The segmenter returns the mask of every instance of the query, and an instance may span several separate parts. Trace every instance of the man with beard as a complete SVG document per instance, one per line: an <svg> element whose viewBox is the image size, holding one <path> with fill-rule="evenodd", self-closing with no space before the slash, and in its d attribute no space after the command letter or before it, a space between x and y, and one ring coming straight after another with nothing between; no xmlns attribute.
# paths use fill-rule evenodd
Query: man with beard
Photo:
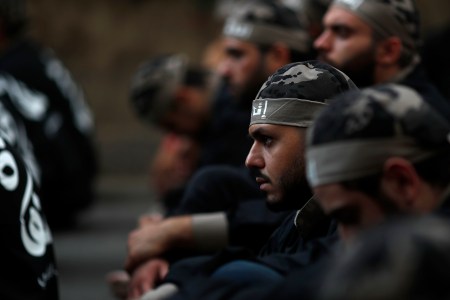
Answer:
<svg viewBox="0 0 450 300"><path fill-rule="evenodd" d="M446 118L450 120L450 104L437 90L424 74L419 53L420 39L420 32L419 13L414 0L399 1L393 0L334 0L323 18L324 30L320 36L314 41L314 46L319 53L319 59L331 64L344 72L353 79L359 88L377 84L391 82L403 84L411 87L420 93L432 106L437 108Z"/></svg>
<svg viewBox="0 0 450 300"><path fill-rule="evenodd" d="M395 84L387 84L358 91L353 91L337 96L316 116L307 136L305 149L306 157L306 174L318 203L325 213L337 222L339 236L346 247L336 243L331 255L306 268L295 268L282 280L267 281L263 286L250 286L239 282L225 288L225 281L216 281L204 287L192 297L193 292L187 296L170 299L224 299L217 296L226 291L226 299L367 299L398 299L399 295L390 293L414 287L423 292L430 282L416 281L390 281L389 287L375 285L383 276L402 269L391 269L399 261L390 261L389 273L382 266L382 255L389 252L394 260L400 258L405 272L414 270L403 265L408 257L407 239L403 240L401 249L389 248L387 252L372 253L367 257L358 256L351 252L347 252L358 237L367 238L379 224L387 228L400 217L410 217L411 221L419 216L432 214L447 219L449 215L450 177L450 123L429 105L419 94L409 87ZM355 262L364 260L365 268L351 270L348 257ZM341 269L334 269L336 261L341 265ZM435 237L436 232L425 233ZM443 283L437 280L434 287ZM415 237L416 241L422 241L421 237ZM403 255L394 251L404 251Z"/></svg>
<svg viewBox="0 0 450 300"><path fill-rule="evenodd" d="M325 213L334 216L338 224L340 237L345 240L390 216L402 214L427 214L437 210L441 213L448 214L449 178L450 124L417 93L408 87L394 84L387 84L343 95L317 118L317 123L312 127L307 148L308 179L318 201ZM332 161L327 154L330 150L341 159Z"/></svg>
<svg viewBox="0 0 450 300"><path fill-rule="evenodd" d="M209 282L209 278L226 282L254 285L281 279L295 268L311 264L328 251L329 246L335 242L334 227L329 218L325 218L314 202L304 174L303 146L306 130L316 112L324 107L328 99L347 90L356 88L352 81L344 74L331 66L315 61L308 61L299 63L292 63L281 68L268 79L261 89L253 103L249 132L254 141L246 160L247 167L251 169L261 190L266 194L267 203L271 208L279 210L288 210L292 212L269 240L259 254L255 255L245 249L228 248L212 257L187 259L174 264L163 284L147 295L151 299L161 291L172 294L181 288L181 296L199 300L196 293Z"/></svg>
<svg viewBox="0 0 450 300"><path fill-rule="evenodd" d="M149 218L129 235L129 249L126 267L132 273L134 278L147 278L151 268L159 270L146 288L150 288L168 269L169 261L173 262L183 256L189 256L201 253L217 251L227 245L245 246L257 251L283 219L286 214L269 212L265 206L264 197L245 167L239 168L222 168L212 170L218 176L212 175L206 169L192 180L183 195L182 204L170 217L160 220ZM203 149L207 152L212 149L222 150L227 148L247 146L247 152L251 145L247 132L251 103L263 82L279 68L293 61L304 60L309 57L312 46L312 41L296 13L275 1L259 0L244 4L230 14L225 23L223 31L225 57L219 67L219 73L224 79L224 95L215 101L210 124L205 130ZM242 125L242 133L231 130ZM133 286L138 286L141 291L143 285L140 280ZM249 142L241 142L243 136ZM227 93L231 93L231 99L226 97Z"/></svg>

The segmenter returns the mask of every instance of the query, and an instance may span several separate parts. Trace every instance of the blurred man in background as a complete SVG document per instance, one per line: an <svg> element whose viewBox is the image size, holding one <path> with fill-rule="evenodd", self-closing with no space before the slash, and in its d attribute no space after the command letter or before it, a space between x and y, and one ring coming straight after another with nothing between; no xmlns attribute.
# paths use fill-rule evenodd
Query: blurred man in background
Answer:
<svg viewBox="0 0 450 300"><path fill-rule="evenodd" d="M364 0L360 1L342 0L334 0L323 18L324 32L315 40L314 45L319 53L319 59L329 63L349 75L360 88L382 83L393 82L410 86L420 93L431 105L437 108L446 118L450 119L450 102L442 96L426 76L421 63L420 52L421 39L420 34L420 18L418 9L414 0L398 1Z"/></svg>

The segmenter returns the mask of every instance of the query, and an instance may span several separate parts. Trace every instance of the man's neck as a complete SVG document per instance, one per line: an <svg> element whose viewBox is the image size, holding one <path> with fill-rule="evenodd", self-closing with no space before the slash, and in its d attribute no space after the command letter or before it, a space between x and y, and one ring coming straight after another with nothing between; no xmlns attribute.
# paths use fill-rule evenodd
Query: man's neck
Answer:
<svg viewBox="0 0 450 300"><path fill-rule="evenodd" d="M378 84L392 82L400 82L412 72L414 68L418 65L420 61L420 57L416 56L410 64L402 69L398 64L396 64L385 66L380 66L376 67L375 71L374 84Z"/></svg>
<svg viewBox="0 0 450 300"><path fill-rule="evenodd" d="M375 71L374 82L374 84L378 84L391 82L395 82L397 77L402 71L400 67L396 65L392 65L390 66L385 66L377 67Z"/></svg>

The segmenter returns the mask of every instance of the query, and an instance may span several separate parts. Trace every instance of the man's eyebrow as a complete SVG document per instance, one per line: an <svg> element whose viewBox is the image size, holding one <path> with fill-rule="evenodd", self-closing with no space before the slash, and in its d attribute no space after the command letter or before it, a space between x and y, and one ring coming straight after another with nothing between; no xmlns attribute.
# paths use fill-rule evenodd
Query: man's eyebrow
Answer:
<svg viewBox="0 0 450 300"><path fill-rule="evenodd" d="M257 139L263 136L266 136L267 134L265 129L261 127L256 128L256 129L249 132L249 136L254 139Z"/></svg>
<svg viewBox="0 0 450 300"><path fill-rule="evenodd" d="M243 50L237 48L231 47L226 47L225 49L225 53L231 56L239 56L243 54Z"/></svg>
<svg viewBox="0 0 450 300"><path fill-rule="evenodd" d="M355 31L355 29L347 24L346 23L336 22L337 23L329 24L327 27L331 30L335 32L341 30L345 30L349 32L350 33Z"/></svg>

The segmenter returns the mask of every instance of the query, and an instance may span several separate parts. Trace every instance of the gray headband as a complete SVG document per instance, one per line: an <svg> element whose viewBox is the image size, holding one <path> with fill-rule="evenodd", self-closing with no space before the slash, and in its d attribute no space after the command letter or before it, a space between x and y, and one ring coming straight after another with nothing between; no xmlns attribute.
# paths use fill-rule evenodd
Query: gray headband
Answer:
<svg viewBox="0 0 450 300"><path fill-rule="evenodd" d="M291 98L277 98L275 99L258 99L253 101L253 108L251 116L250 125L257 124L270 124L285 125L299 127L310 127L317 112L327 105L324 103L308 100Z"/></svg>
<svg viewBox="0 0 450 300"><path fill-rule="evenodd" d="M396 156L402 157L414 162L419 161L437 152L437 150L426 150L418 146L414 140L409 138L379 138L381 139L341 141L317 146L312 146L306 151L307 171L307 177L310 185L313 187L326 184L343 182L343 181L356 179L381 172L383 164L389 157Z"/></svg>
<svg viewBox="0 0 450 300"><path fill-rule="evenodd" d="M300 30L296 30L288 29L271 25L258 24L242 21L235 18L229 18L226 23L223 30L223 35L248 41L254 43L262 45L270 45L276 42L284 42L290 49L302 52L308 52L310 44L310 39L307 33Z"/></svg>

